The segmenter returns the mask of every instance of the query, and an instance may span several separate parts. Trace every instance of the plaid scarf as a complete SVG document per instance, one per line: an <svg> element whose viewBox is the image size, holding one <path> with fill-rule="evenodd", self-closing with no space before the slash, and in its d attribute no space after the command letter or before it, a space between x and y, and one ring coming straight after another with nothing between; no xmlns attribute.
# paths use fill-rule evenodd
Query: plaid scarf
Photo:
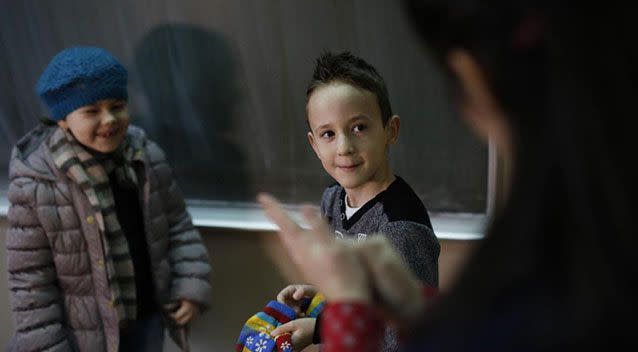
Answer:
<svg viewBox="0 0 638 352"><path fill-rule="evenodd" d="M114 197L110 186L108 174L114 172L118 184L128 183L137 185L137 178L131 164L135 152L126 139L114 154L116 158L106 158L101 161L79 144L70 132L59 127L52 135L49 142L49 146L56 166L69 177L78 184L88 198L100 231L107 275L111 292L113 306L116 310L120 323L136 319L137 308L136 303L136 291L133 262L129 251L128 242L120 226L115 208Z"/></svg>

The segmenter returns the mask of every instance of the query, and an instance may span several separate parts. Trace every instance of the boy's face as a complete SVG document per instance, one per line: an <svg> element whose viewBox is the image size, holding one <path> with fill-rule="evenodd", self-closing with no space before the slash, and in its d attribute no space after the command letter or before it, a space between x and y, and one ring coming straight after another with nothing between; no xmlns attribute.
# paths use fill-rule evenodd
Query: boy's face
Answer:
<svg viewBox="0 0 638 352"><path fill-rule="evenodd" d="M83 106L71 112L65 119L58 122L59 126L65 129L70 130L79 143L85 146L103 153L108 153L117 149L124 139L126 134L129 123L129 115L126 101L111 99L105 99L90 105Z"/></svg>
<svg viewBox="0 0 638 352"><path fill-rule="evenodd" d="M345 189L356 189L368 186L372 182L385 182L392 177L388 162L388 146L396 142L398 137L399 121L398 116L393 116L384 127L382 122L381 113L376 97L372 92L356 88L348 84L336 82L318 88L312 93L308 101L307 108L308 119L311 131L307 135L311 145L326 171Z"/></svg>

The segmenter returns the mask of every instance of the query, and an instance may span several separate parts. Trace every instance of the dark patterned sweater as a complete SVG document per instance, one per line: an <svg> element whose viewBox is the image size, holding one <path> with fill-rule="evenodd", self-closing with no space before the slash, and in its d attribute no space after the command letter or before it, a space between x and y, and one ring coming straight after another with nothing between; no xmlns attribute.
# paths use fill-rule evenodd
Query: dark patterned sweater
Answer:
<svg viewBox="0 0 638 352"><path fill-rule="evenodd" d="M368 236L381 235L385 236L399 253L417 278L427 285L433 287L438 287L438 259L440 251L440 245L435 235L426 209L421 200L407 183L397 175L395 181L356 211L349 219L346 218L345 191L338 183L327 188L323 193L321 205L321 213L327 220L334 230L337 237L355 239L360 241L365 240ZM383 352L393 352L399 349L396 332L388 328L385 335L383 348ZM318 316L312 343L320 343L320 334L322 319Z"/></svg>
<svg viewBox="0 0 638 352"><path fill-rule="evenodd" d="M346 219L344 202L345 190L340 185L336 184L329 187L323 193L321 205L321 212L335 231L337 237L345 237L363 240L369 236L380 234L385 235L401 255L415 275L426 284L433 287L438 287L438 258L440 251L440 245L434 233L426 208L410 186L401 178L397 176L395 181L385 190L363 205L350 219Z"/></svg>

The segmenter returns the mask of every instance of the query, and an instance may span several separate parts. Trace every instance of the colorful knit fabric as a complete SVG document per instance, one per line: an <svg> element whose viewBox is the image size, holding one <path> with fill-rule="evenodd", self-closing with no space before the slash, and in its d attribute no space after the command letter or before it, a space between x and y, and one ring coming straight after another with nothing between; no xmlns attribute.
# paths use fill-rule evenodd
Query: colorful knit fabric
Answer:
<svg viewBox="0 0 638 352"><path fill-rule="evenodd" d="M307 307L305 304L304 307L305 313L305 317L315 318L319 316L319 315L325 307L326 301L325 297L321 293L317 293L313 298L308 300Z"/></svg>
<svg viewBox="0 0 638 352"><path fill-rule="evenodd" d="M270 301L262 311L257 313L247 320L241 332L236 344L236 352L292 352L293 348L290 333L280 335L274 338L269 333L279 326L297 318L294 309L286 305L276 301ZM325 305L325 297L320 294L316 294L307 304L306 317L316 317L323 309Z"/></svg>

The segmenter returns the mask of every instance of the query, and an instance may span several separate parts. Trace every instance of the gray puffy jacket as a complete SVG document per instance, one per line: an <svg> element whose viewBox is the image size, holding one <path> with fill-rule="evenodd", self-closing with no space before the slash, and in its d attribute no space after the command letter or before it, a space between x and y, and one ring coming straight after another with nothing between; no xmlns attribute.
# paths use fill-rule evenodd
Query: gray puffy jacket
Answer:
<svg viewBox="0 0 638 352"><path fill-rule="evenodd" d="M80 188L55 167L47 141L57 126L41 125L22 138L12 151L8 197L11 205L8 213L9 227L6 240L7 255L8 284L16 332L9 348L14 351L118 351L119 329L115 312L111 306L98 225L91 213L89 201ZM210 268L205 247L186 210L183 198L177 187L163 153L157 145L146 138L141 129L131 126L128 132L133 143L145 150L144 162L140 167L144 172L143 183L143 208L145 229L157 301L162 305L178 299L187 299L197 302L204 308L208 305L211 287L209 281Z"/></svg>

